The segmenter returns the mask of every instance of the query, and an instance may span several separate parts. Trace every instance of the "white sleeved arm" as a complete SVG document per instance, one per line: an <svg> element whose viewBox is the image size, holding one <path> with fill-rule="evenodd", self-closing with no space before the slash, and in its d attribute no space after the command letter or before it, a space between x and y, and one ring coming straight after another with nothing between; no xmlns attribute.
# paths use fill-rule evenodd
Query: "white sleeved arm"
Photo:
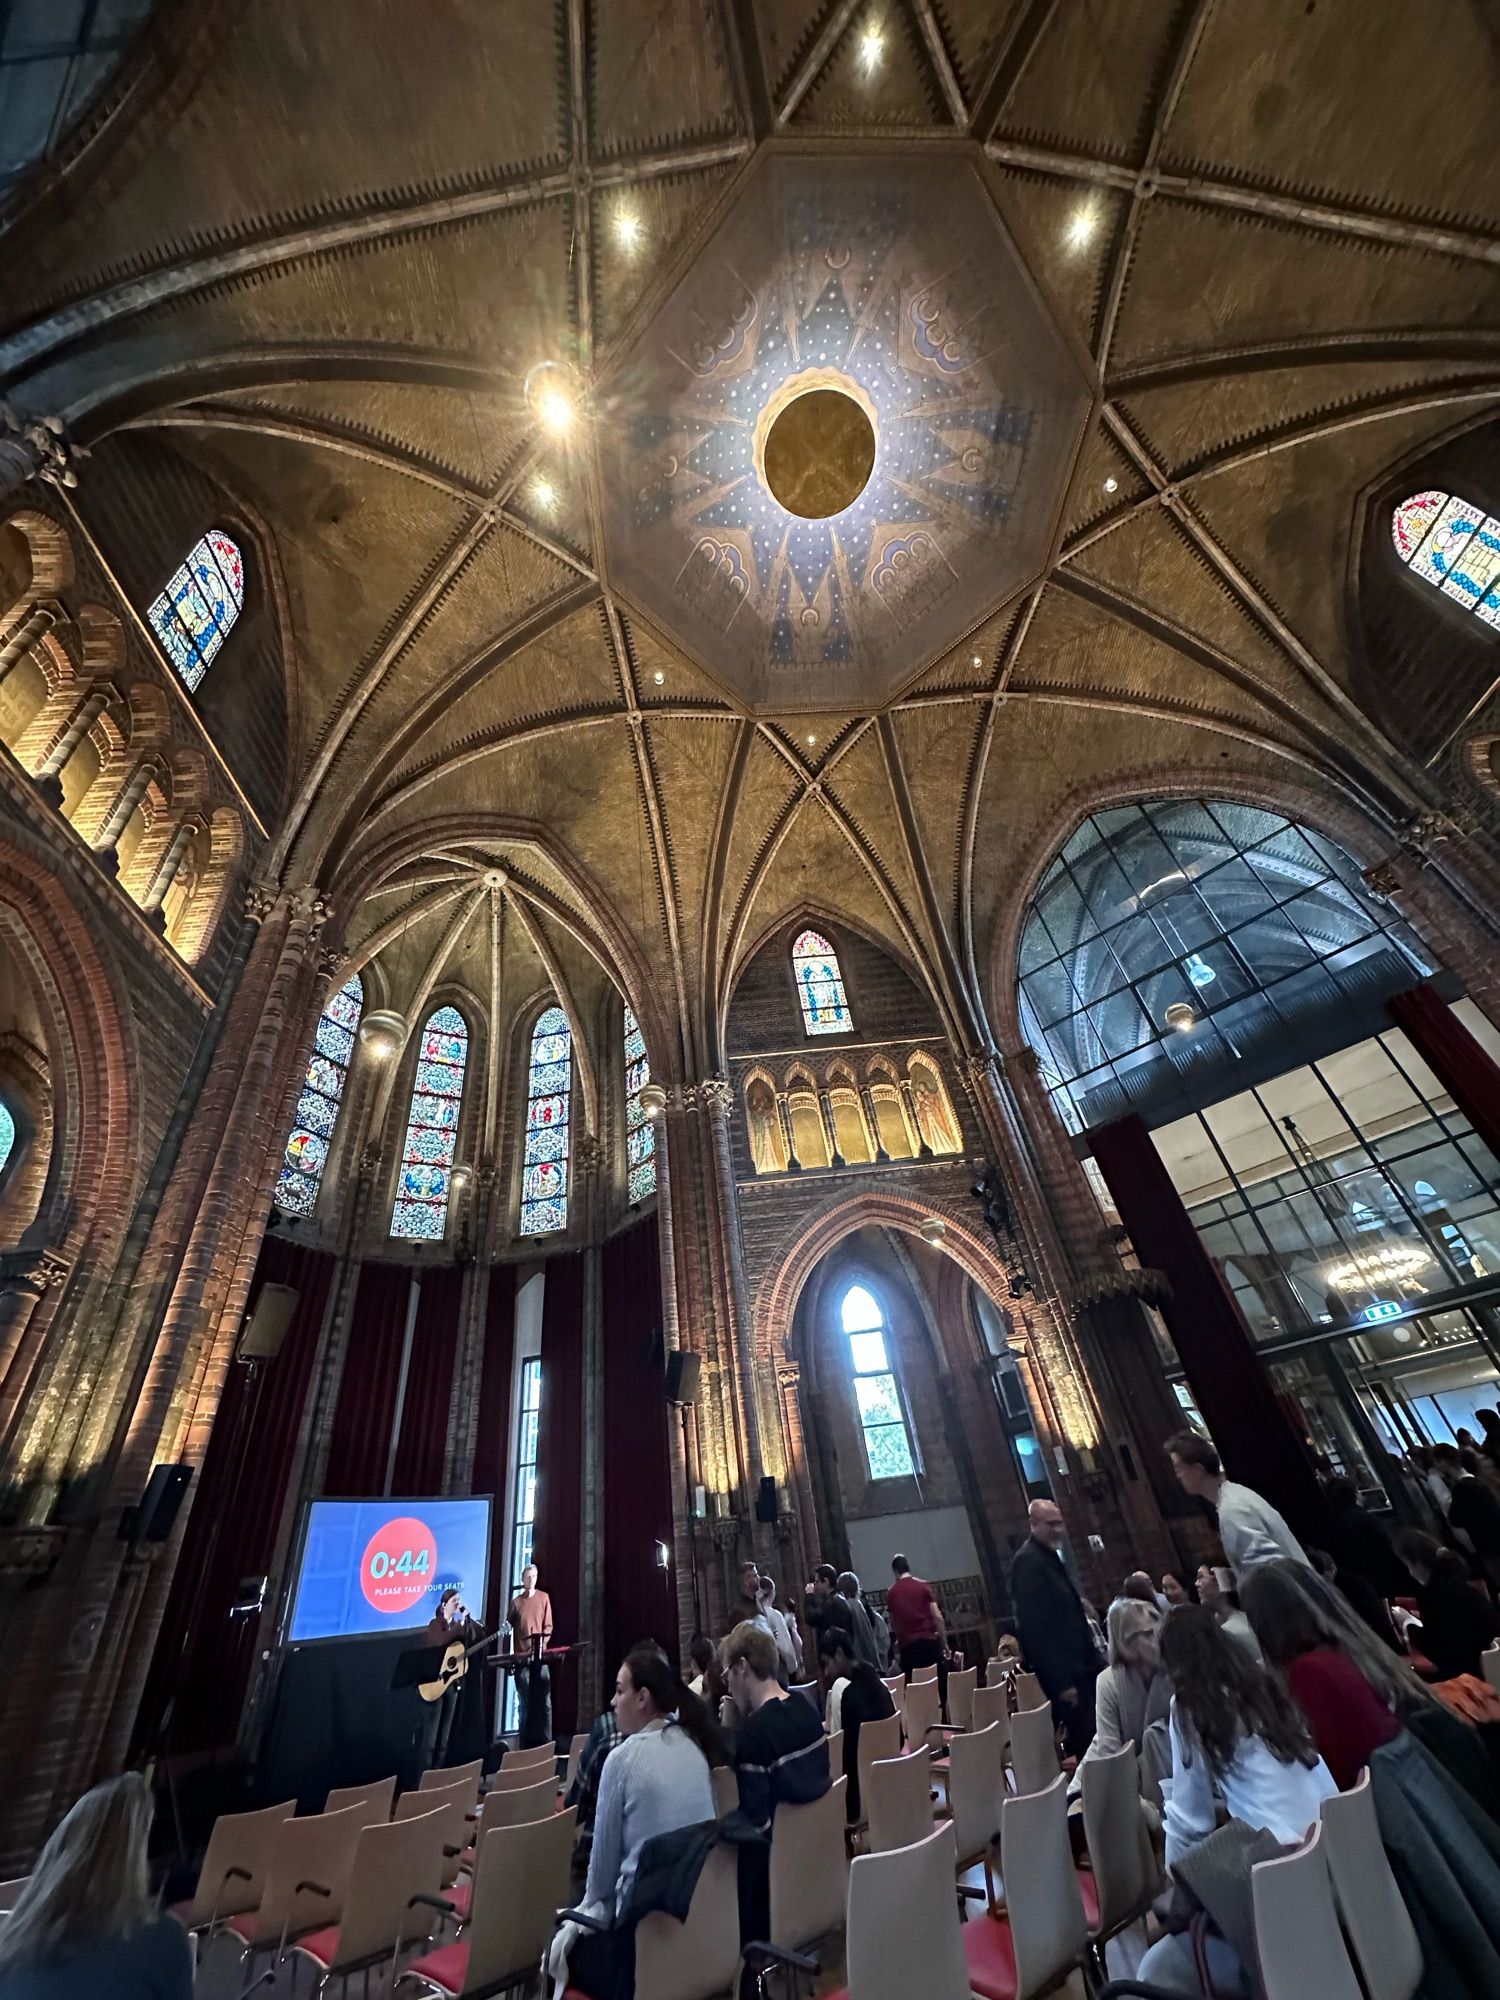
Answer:
<svg viewBox="0 0 1500 2000"><path fill-rule="evenodd" d="M600 1781L583 1907L613 1919L616 1888L624 1855L624 1820L625 1786L630 1760L615 1751L606 1761Z"/></svg>
<svg viewBox="0 0 1500 2000"><path fill-rule="evenodd" d="M1166 1863L1168 1868L1212 1832L1216 1822L1212 1778L1207 1758L1201 1747L1186 1746L1174 1701L1171 1714L1170 1735L1172 1754L1171 1788L1165 1814Z"/></svg>

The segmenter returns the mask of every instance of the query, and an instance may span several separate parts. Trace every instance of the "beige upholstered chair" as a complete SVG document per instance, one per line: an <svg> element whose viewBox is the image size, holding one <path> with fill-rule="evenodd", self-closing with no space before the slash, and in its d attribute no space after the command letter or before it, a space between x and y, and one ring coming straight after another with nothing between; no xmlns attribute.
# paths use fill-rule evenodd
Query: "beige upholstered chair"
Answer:
<svg viewBox="0 0 1500 2000"><path fill-rule="evenodd" d="M938 1686L935 1679L928 1681L914 1680L907 1686L903 1711L903 1723L907 1743L910 1748L931 1750L939 1746L935 1733L941 1729L941 1715Z"/></svg>
<svg viewBox="0 0 1500 2000"><path fill-rule="evenodd" d="M1146 1914L1158 1886L1158 1875L1140 1794L1138 1762L1133 1742L1127 1742L1117 1753L1084 1760L1079 1767L1085 1839L1097 1896L1097 1913L1090 1925L1091 1940L1096 1949Z"/></svg>
<svg viewBox="0 0 1500 2000"><path fill-rule="evenodd" d="M1383 1846L1373 1800L1369 1770L1364 1771L1356 1787L1322 1801L1323 1848L1338 1910L1369 2000L1409 2000L1422 1982L1424 1963L1420 1944Z"/></svg>
<svg viewBox="0 0 1500 2000"><path fill-rule="evenodd" d="M870 1769L875 1762L897 1758L901 1750L901 1719L898 1713L890 1717L863 1723L859 1733L857 1764L862 1815L868 1815L868 1794L866 1789Z"/></svg>
<svg viewBox="0 0 1500 2000"><path fill-rule="evenodd" d="M1343 1939L1323 1845L1324 1832L1321 1821L1295 1854L1255 1865L1251 1880L1257 1952L1266 2000L1362 2000L1360 1985Z"/></svg>
<svg viewBox="0 0 1500 2000"><path fill-rule="evenodd" d="M740 1951L738 1898L737 1853L727 1843L712 1849L698 1878L686 1921L679 1924L672 1916L659 1912L644 1917L636 1929L635 1992L644 2000L712 2000L732 1992L738 1976Z"/></svg>
<svg viewBox="0 0 1500 2000"><path fill-rule="evenodd" d="M499 1770L555 1770L556 1754L555 1744L547 1743L523 1749L508 1749Z"/></svg>
<svg viewBox="0 0 1500 2000"><path fill-rule="evenodd" d="M984 2000L1030 2000L1056 1991L1065 1981L1078 1980L1089 1946L1085 1914L1069 1843L1065 1781L1060 1775L1045 1791L1006 1800L1002 1813L1001 1862L1008 1915L1003 1923L984 1918L964 1926L963 1939L973 1989Z"/></svg>
<svg viewBox="0 0 1500 2000"><path fill-rule="evenodd" d="M447 1772L424 1774L416 1792L403 1794L403 1798L424 1796L429 1793L435 1793L445 1798L462 1797L467 1812L472 1813L477 1810L481 1777L480 1765L476 1764L459 1767ZM447 1780L439 1784L438 1779Z"/></svg>
<svg viewBox="0 0 1500 2000"><path fill-rule="evenodd" d="M178 1905L174 1913L189 1931L212 1930L227 1918L256 1909L262 1900L271 1853L280 1829L294 1816L294 1800L250 1812L219 1815L211 1832L195 1893L191 1901Z"/></svg>
<svg viewBox="0 0 1500 2000"><path fill-rule="evenodd" d="M861 1783L861 1801L868 1828L868 1852L887 1852L925 1839L932 1829L934 1816L930 1762L926 1755L919 1751L871 1764Z"/></svg>
<svg viewBox="0 0 1500 2000"><path fill-rule="evenodd" d="M444 1831L450 1809L439 1808L426 1815L367 1826L359 1835L338 1921L301 1937L292 1951L311 1960L323 1982L395 1960L404 1945L427 1941L433 1931L434 1913L430 1906L411 1903L414 1897L437 1897L443 1864Z"/></svg>
<svg viewBox="0 0 1500 2000"><path fill-rule="evenodd" d="M971 1729L979 1730L1000 1723L1005 1730L1007 1748L1009 1743L1010 1710L1007 1690L1003 1684L975 1688L972 1698L969 1725Z"/></svg>
<svg viewBox="0 0 1500 2000"><path fill-rule="evenodd" d="M353 1805L334 1813L289 1819L277 1830L269 1852L264 1892L257 1907L232 1917L225 1929L240 1943L242 1960L265 1951L282 1952L290 1939L340 1922L345 1892L360 1835L368 1825L379 1822L363 1805Z"/></svg>
<svg viewBox="0 0 1500 2000"><path fill-rule="evenodd" d="M992 1850L998 1840L1005 1790L1003 1737L998 1723L985 1730L958 1735L951 1742L948 1781L948 1798L961 1870L983 1861L990 1906L995 1908L995 1893L991 1862Z"/></svg>
<svg viewBox="0 0 1500 2000"><path fill-rule="evenodd" d="M479 1829L481 1834L497 1826L511 1827L553 1816L556 1812L557 1800L555 1780L546 1776L531 1785L496 1789L487 1794L480 1807Z"/></svg>
<svg viewBox="0 0 1500 2000"><path fill-rule="evenodd" d="M1022 1671L1016 1674L1014 1684L1018 1711L1029 1711L1048 1705L1048 1700L1037 1677L1030 1672Z"/></svg>
<svg viewBox="0 0 1500 2000"><path fill-rule="evenodd" d="M846 1780L839 1775L820 1799L804 1805L781 1805L775 1815L769 1863L771 1943L795 1951L843 1929L849 1870L844 1841Z"/></svg>
<svg viewBox="0 0 1500 2000"><path fill-rule="evenodd" d="M452 1788L424 1793L418 1790L404 1793L398 1802L393 1823L398 1823L431 1813L442 1813L440 1832L442 1850L440 1889L447 1890L457 1881L462 1857L470 1836L468 1786L462 1784Z"/></svg>
<svg viewBox="0 0 1500 2000"><path fill-rule="evenodd" d="M462 1940L425 1953L409 1965L402 1981L402 1993L453 1996L486 1995L522 1985L527 1975L533 1975L552 1936L556 1911L568 1901L572 1847L576 1838L576 1809L571 1808L543 1820L512 1827L493 1828L481 1834L475 1871L470 1926Z"/></svg>
<svg viewBox="0 0 1500 2000"><path fill-rule="evenodd" d="M507 1756L501 1766L492 1773L486 1792L486 1798L500 1791L528 1788L553 1777L550 1760L544 1765L517 1762L512 1756Z"/></svg>
<svg viewBox="0 0 1500 2000"><path fill-rule="evenodd" d="M949 1726L957 1730L968 1730L972 1725L972 1713L974 1697L977 1690L977 1667L949 1673L947 1699Z"/></svg>
<svg viewBox="0 0 1500 2000"><path fill-rule="evenodd" d="M919 1685L938 1682L939 1669L935 1664L914 1669L911 1676L910 1685Z"/></svg>
<svg viewBox="0 0 1500 2000"><path fill-rule="evenodd" d="M385 1819L390 1819L396 1781L393 1775L375 1782L338 1788L329 1792L323 1809L325 1813L335 1812L349 1806L365 1804L383 1806Z"/></svg>
<svg viewBox="0 0 1500 2000"><path fill-rule="evenodd" d="M1055 1733L1050 1706L1018 1711L1011 1721L1011 1762L1017 1794L1035 1793L1049 1785L1059 1772Z"/></svg>
<svg viewBox="0 0 1500 2000"><path fill-rule="evenodd" d="M956 1852L952 1827L946 1824L914 1846L856 1858L851 1865L847 1917L848 2000L971 2000L971 1987L954 1890Z"/></svg>
<svg viewBox="0 0 1500 2000"><path fill-rule="evenodd" d="M565 1789L570 1789L576 1776L580 1759L589 1739L587 1733L578 1733L573 1736L570 1742L564 1785Z"/></svg>
<svg viewBox="0 0 1500 2000"><path fill-rule="evenodd" d="M419 1789L446 1788L462 1780L472 1779L477 1793L482 1777L483 1759L477 1759L465 1764L444 1769L432 1768L422 1773L419 1782Z"/></svg>

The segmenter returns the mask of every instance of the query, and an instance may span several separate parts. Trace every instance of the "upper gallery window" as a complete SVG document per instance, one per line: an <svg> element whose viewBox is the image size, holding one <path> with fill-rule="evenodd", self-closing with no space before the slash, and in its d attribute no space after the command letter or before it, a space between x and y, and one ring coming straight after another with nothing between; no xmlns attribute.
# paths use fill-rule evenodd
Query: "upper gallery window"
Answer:
<svg viewBox="0 0 1500 2000"><path fill-rule="evenodd" d="M572 1067L571 1032L565 1012L555 1005L541 1015L532 1034L519 1231L522 1236L543 1235L564 1229L567 1225Z"/></svg>
<svg viewBox="0 0 1500 2000"><path fill-rule="evenodd" d="M1392 534L1397 554L1409 572L1431 584L1492 628L1500 629L1500 521L1461 497L1428 489L1404 499L1392 512Z"/></svg>
<svg viewBox="0 0 1500 2000"><path fill-rule="evenodd" d="M3 1175L15 1146L17 1134L15 1119L7 1104L0 1098L0 1177Z"/></svg>
<svg viewBox="0 0 1500 2000"><path fill-rule="evenodd" d="M362 981L356 973L328 1000L318 1022L315 1041L274 1193L275 1204L289 1215L311 1215L315 1206L344 1088L365 997Z"/></svg>
<svg viewBox="0 0 1500 2000"><path fill-rule="evenodd" d="M851 1032L853 1025L836 954L830 943L817 932L809 929L798 935L792 947L792 963L806 1031L810 1036Z"/></svg>
<svg viewBox="0 0 1500 2000"><path fill-rule="evenodd" d="M645 1199L657 1190L656 1127L641 1105L640 1092L650 1078L649 1062L642 1033L632 1009L627 1005L624 1011L624 1047L626 1106L628 1197L632 1203Z"/></svg>
<svg viewBox="0 0 1500 2000"><path fill-rule="evenodd" d="M885 1324L879 1304L866 1288L855 1283L845 1292L841 1306L841 1321L849 1343L854 1390L871 1479L899 1478L914 1475L916 1468L899 1389L889 1358Z"/></svg>
<svg viewBox="0 0 1500 2000"><path fill-rule="evenodd" d="M468 1029L461 1014L449 1004L431 1014L423 1031L390 1233L393 1238L440 1241L445 1233L451 1177L468 1054Z"/></svg>
<svg viewBox="0 0 1500 2000"><path fill-rule="evenodd" d="M156 635L188 689L195 689L242 611L244 588L243 560L239 547L225 531L213 527L199 540L148 611L148 619Z"/></svg>

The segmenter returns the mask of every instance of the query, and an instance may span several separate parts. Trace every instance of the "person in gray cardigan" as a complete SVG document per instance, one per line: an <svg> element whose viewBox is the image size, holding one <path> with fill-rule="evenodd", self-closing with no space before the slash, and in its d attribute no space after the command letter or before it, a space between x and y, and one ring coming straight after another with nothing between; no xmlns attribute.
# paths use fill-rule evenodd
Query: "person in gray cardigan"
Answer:
<svg viewBox="0 0 1500 2000"><path fill-rule="evenodd" d="M1132 1740L1139 1754L1146 1756L1156 1778L1170 1770L1170 1748L1166 1741L1172 1694L1172 1683L1160 1664L1161 1614L1152 1606L1135 1599L1118 1598L1110 1608L1107 1621L1109 1663L1096 1682L1096 1732L1080 1763L1116 1753Z"/></svg>

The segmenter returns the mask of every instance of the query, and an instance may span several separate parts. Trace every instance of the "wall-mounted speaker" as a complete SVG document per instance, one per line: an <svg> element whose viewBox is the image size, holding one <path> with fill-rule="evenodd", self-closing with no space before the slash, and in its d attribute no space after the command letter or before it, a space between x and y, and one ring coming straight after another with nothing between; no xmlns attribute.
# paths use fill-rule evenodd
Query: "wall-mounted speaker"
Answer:
<svg viewBox="0 0 1500 2000"><path fill-rule="evenodd" d="M693 1351L678 1349L667 1352L666 1395L669 1403L684 1405L695 1405L699 1395L701 1372L701 1356Z"/></svg>
<svg viewBox="0 0 1500 2000"><path fill-rule="evenodd" d="M773 1524L778 1520L778 1502L777 1483L774 1477L766 1476L761 1479L755 1504L755 1517L759 1522Z"/></svg>
<svg viewBox="0 0 1500 2000"><path fill-rule="evenodd" d="M119 1537L135 1544L142 1542L162 1543L168 1539L194 1472L190 1463L183 1462L157 1464L153 1468L139 1505L123 1513Z"/></svg>
<svg viewBox="0 0 1500 2000"><path fill-rule="evenodd" d="M281 1284L267 1283L262 1286L253 1310L243 1327L235 1356L242 1362L272 1359L279 1353L299 1298L296 1288Z"/></svg>

